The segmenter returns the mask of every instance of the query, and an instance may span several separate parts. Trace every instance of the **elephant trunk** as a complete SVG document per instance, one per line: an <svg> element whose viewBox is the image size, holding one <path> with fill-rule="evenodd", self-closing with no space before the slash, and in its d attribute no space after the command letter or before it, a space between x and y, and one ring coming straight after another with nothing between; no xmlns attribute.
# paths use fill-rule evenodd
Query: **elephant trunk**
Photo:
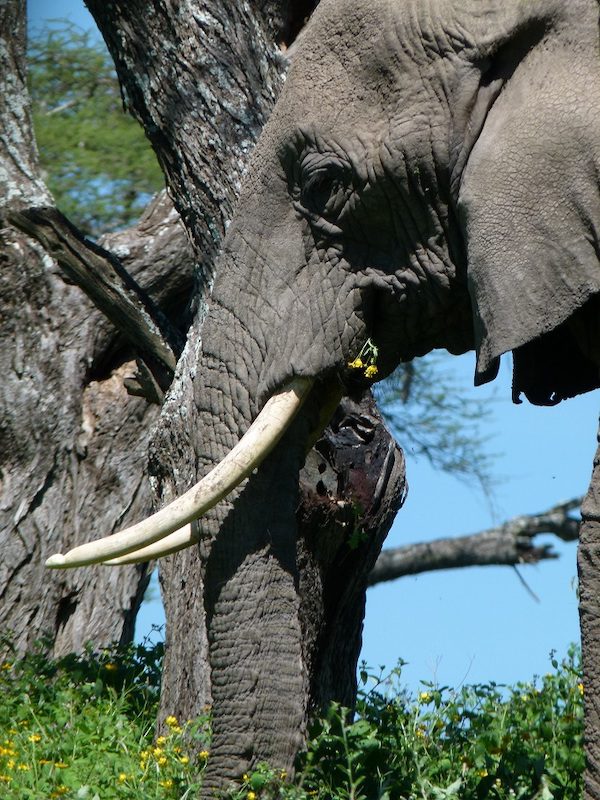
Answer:
<svg viewBox="0 0 600 800"><path fill-rule="evenodd" d="M291 773L295 756L303 742L306 724L306 676L303 662L296 557L296 515L298 478L311 425L310 407L295 417L274 450L236 491L204 517L201 548L204 577L204 595L212 684L213 710L213 735L210 756L203 780L203 796L211 797L263 760ZM198 410L198 428L195 440L201 472L223 459L250 423L253 415L250 400L243 416L239 412L246 404L224 399L223 384L227 382L227 398L238 398L254 388L253 376L244 376L244 382L224 364L204 355L195 388ZM204 332L205 342L219 338L208 324Z"/></svg>

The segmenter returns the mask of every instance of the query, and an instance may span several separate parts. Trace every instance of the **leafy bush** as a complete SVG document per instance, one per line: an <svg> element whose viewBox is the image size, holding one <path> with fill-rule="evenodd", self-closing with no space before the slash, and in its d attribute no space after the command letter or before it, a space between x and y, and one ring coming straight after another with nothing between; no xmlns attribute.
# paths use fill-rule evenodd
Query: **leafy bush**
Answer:
<svg viewBox="0 0 600 800"><path fill-rule="evenodd" d="M577 652L573 647L561 664L552 656L553 671L542 678L511 687L486 684L453 689L426 684L415 700L400 688L401 667L385 678L361 670L361 687L355 716L334 703L322 717L313 722L306 751L299 757L295 780L263 764L244 777L230 797L236 800L411 800L478 799L579 800L582 789L582 687ZM180 724L173 716L166 719L168 734L156 738L155 729L163 644L92 652L55 661L46 658L42 643L37 652L22 659L0 664L0 796L9 800L44 800L55 797L70 800L123 800L187 798L195 797L209 753L209 718Z"/></svg>
<svg viewBox="0 0 600 800"><path fill-rule="evenodd" d="M167 718L168 735L155 739L155 721L159 692L163 644L150 647L134 646L95 653L90 649L81 656L72 655L54 662L44 655L44 644L40 643L38 650L24 659L4 662L0 667L0 795L8 800L42 800L57 798L89 800L113 800L125 798L179 798L196 780L192 772L192 761L202 764L208 756L206 745L208 738L207 720L201 720L185 732L174 717ZM194 753L189 752L190 743L194 744Z"/></svg>

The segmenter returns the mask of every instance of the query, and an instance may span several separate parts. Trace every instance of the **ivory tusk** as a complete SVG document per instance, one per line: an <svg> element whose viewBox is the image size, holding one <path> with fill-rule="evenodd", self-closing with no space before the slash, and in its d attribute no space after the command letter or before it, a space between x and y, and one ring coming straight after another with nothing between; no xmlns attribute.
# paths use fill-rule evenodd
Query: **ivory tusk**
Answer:
<svg viewBox="0 0 600 800"><path fill-rule="evenodd" d="M181 528L152 544L123 556L102 562L102 565L111 566L117 566L148 562L177 552L193 545L199 541L199 535L194 532L191 524L188 524Z"/></svg>
<svg viewBox="0 0 600 800"><path fill-rule="evenodd" d="M46 562L46 566L53 568L67 568L99 563L132 553L152 544L183 527L200 516L214 506L246 478L261 462L275 446L301 407L314 383L312 378L295 377L279 392L273 395L243 437L224 459L193 487L162 509L144 520L120 532L74 548L65 554L54 554Z"/></svg>

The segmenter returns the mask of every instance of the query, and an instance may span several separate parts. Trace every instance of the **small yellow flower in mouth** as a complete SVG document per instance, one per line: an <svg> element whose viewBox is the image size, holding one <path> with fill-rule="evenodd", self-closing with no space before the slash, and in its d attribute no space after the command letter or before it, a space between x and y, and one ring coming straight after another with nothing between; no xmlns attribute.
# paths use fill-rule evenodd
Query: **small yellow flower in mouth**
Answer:
<svg viewBox="0 0 600 800"><path fill-rule="evenodd" d="M583 696L584 692L584 687L583 683L578 683L577 688L581 696Z"/></svg>
<svg viewBox="0 0 600 800"><path fill-rule="evenodd" d="M348 362L348 367L352 369L361 369L365 366L363 362L360 358L355 358L352 362Z"/></svg>
<svg viewBox="0 0 600 800"><path fill-rule="evenodd" d="M357 357L347 363L348 368L353 369L358 369L363 370L364 376L368 379L373 379L378 373L377 363L378 353L378 348L369 337L362 347Z"/></svg>

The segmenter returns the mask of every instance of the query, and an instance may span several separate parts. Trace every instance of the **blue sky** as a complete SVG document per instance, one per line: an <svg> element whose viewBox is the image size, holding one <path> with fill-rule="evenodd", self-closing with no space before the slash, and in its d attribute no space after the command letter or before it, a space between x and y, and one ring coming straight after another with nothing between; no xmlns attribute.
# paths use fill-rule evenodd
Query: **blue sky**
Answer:
<svg viewBox="0 0 600 800"><path fill-rule="evenodd" d="M570 642L578 641L575 546L555 543L561 559L521 568L521 574L540 601L536 602L522 585L513 568L473 568L432 573L404 579L369 589L362 656L372 667L393 667L400 657L409 663L402 671L407 687L417 692L420 679L449 685L492 680L502 683L528 679L548 671L550 650L563 656ZM494 409L489 426L489 452L500 454L495 467L500 478L490 503L477 488L432 470L425 459L406 452L410 492L387 540L389 546L480 531L515 515L542 511L558 502L586 492L595 448L599 405L597 391L549 409L510 403L510 362L505 357L498 380L490 386L471 389L475 396L488 398ZM46 19L67 18L85 29L93 27L93 21L79 0L28 0L31 28L40 29ZM137 639L143 638L154 624L162 624L164 616L158 599L143 605L136 631ZM472 386L473 354L451 360L464 386Z"/></svg>

